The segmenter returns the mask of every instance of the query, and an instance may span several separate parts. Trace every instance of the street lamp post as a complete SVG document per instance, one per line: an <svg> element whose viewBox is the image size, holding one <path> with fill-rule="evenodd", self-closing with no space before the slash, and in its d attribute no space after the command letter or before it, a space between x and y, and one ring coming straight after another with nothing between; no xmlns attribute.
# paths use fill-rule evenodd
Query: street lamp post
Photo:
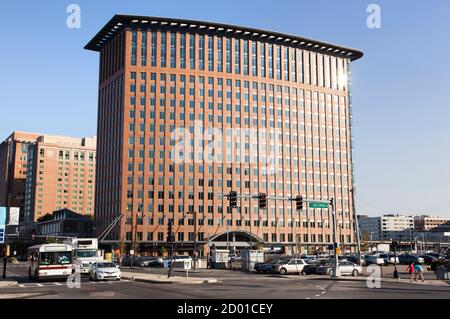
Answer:
<svg viewBox="0 0 450 319"><path fill-rule="evenodd" d="M397 247L397 243L396 241L392 241L392 244L394 252L394 269L393 278L395 279L399 279L398 271L396 265L397 267L396 259L397 261L396 251Z"/></svg>
<svg viewBox="0 0 450 319"><path fill-rule="evenodd" d="M188 212L188 214L192 214L193 215L194 223L194 248L193 252L194 258L194 263L193 268L195 272L196 268L196 264L197 244L197 212L195 211L193 212Z"/></svg>
<svg viewBox="0 0 450 319"><path fill-rule="evenodd" d="M331 198L330 202L332 210L333 224L333 231L334 251L334 265L332 271L332 277L335 278L340 277L340 273L338 261L337 248L337 227L336 223L337 223L336 217L335 208L334 198Z"/></svg>

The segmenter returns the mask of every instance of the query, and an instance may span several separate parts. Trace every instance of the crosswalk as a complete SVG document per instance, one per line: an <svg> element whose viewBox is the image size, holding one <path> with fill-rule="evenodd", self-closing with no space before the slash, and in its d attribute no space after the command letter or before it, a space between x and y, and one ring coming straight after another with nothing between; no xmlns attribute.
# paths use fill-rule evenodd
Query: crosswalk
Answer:
<svg viewBox="0 0 450 319"><path fill-rule="evenodd" d="M20 283L15 286L20 288L41 287L52 287L63 286L67 284L63 282L44 282L38 283L34 282L30 282L28 283ZM128 282L131 280L125 280L123 279L119 281L93 281L81 282L81 285L88 285L107 284L114 284L126 282Z"/></svg>

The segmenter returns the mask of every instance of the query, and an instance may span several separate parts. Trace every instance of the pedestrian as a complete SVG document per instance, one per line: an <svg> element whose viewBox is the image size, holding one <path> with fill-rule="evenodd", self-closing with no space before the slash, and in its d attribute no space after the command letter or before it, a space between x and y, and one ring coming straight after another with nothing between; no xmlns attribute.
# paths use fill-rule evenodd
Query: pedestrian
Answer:
<svg viewBox="0 0 450 319"><path fill-rule="evenodd" d="M423 269L423 268L420 263L416 262L414 265L415 277L415 281L417 281L417 279L422 280L420 281L424 282Z"/></svg>
<svg viewBox="0 0 450 319"><path fill-rule="evenodd" d="M412 283L413 279L413 278L415 270L414 266L414 262L413 262L409 265L408 266L406 270L409 274L410 276L410 280Z"/></svg>

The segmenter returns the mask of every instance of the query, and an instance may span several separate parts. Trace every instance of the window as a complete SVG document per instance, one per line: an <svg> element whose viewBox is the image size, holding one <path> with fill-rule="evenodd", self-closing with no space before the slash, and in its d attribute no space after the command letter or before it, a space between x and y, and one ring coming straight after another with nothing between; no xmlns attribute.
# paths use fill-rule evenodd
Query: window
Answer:
<svg viewBox="0 0 450 319"><path fill-rule="evenodd" d="M284 80L287 81L289 80L289 48L285 47L284 46L283 52L284 50L283 67Z"/></svg>
<svg viewBox="0 0 450 319"><path fill-rule="evenodd" d="M235 72L236 74L240 74L240 59L241 61L240 54L240 39L236 39L234 40L235 44L235 48L234 52L235 58Z"/></svg>
<svg viewBox="0 0 450 319"><path fill-rule="evenodd" d="M190 40L189 44L190 46L189 50L190 54L190 69L195 69L195 35L190 34Z"/></svg>
<svg viewBox="0 0 450 319"><path fill-rule="evenodd" d="M278 46L276 48L276 78L277 80L281 80L281 48L282 47Z"/></svg>
<svg viewBox="0 0 450 319"><path fill-rule="evenodd" d="M214 71L214 38L211 36L209 36L208 39L208 70L210 71Z"/></svg>
<svg viewBox="0 0 450 319"><path fill-rule="evenodd" d="M273 46L271 43L268 47L268 76L269 78L273 78Z"/></svg>
<svg viewBox="0 0 450 319"><path fill-rule="evenodd" d="M180 33L180 68L186 68L186 36L183 32L181 35Z"/></svg>
<svg viewBox="0 0 450 319"><path fill-rule="evenodd" d="M166 32L161 32L161 41L160 54L161 64L160 62L161 67L166 67L166 53L167 47L166 49L167 43L167 36Z"/></svg>
<svg viewBox="0 0 450 319"><path fill-rule="evenodd" d="M219 37L218 39L217 37L217 71L219 72L223 72L223 39Z"/></svg>
<svg viewBox="0 0 450 319"><path fill-rule="evenodd" d="M227 38L226 41L226 71L227 73L231 73L231 59L232 61L231 54L231 39Z"/></svg>
<svg viewBox="0 0 450 319"><path fill-rule="evenodd" d="M141 66L146 66L147 64L147 33L145 30L143 33L142 31L141 44Z"/></svg>
<svg viewBox="0 0 450 319"><path fill-rule="evenodd" d="M151 65L152 67L156 67L157 46L157 32L153 31L151 33Z"/></svg>
<svg viewBox="0 0 450 319"><path fill-rule="evenodd" d="M176 66L176 33L172 32L170 34L170 66L171 68L175 68Z"/></svg>
<svg viewBox="0 0 450 319"><path fill-rule="evenodd" d="M131 51L131 65L136 65L137 46L137 31L132 31Z"/></svg>
<svg viewBox="0 0 450 319"><path fill-rule="evenodd" d="M249 44L248 40L244 40L244 75L248 75L249 73Z"/></svg>
<svg viewBox="0 0 450 319"><path fill-rule="evenodd" d="M199 36L199 51L198 49L199 57L199 68L200 70L204 70L205 66L204 60L205 58L205 51L204 53L205 47L205 39L203 35Z"/></svg>
<svg viewBox="0 0 450 319"><path fill-rule="evenodd" d="M253 76L257 76L257 43L253 41L251 46L252 48L252 74Z"/></svg>
<svg viewBox="0 0 450 319"><path fill-rule="evenodd" d="M265 77L266 76L265 69L266 60L265 59L265 45L264 43L260 43L260 75L261 77Z"/></svg>

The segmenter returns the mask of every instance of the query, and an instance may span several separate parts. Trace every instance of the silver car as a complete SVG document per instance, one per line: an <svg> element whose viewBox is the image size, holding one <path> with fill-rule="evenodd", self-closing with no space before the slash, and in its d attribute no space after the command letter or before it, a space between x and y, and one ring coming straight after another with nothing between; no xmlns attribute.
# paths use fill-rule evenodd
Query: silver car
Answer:
<svg viewBox="0 0 450 319"><path fill-rule="evenodd" d="M271 270L271 272L276 273L280 273L278 274L285 275L291 273L301 274L302 271L304 267L307 263L305 260L296 258L288 258L280 261L279 263L272 265Z"/></svg>
<svg viewBox="0 0 450 319"><path fill-rule="evenodd" d="M363 271L362 267L358 265L348 261L342 261L338 263L339 270L341 275L351 275L355 277L356 277L363 273ZM332 263L330 263L322 266L320 266L316 269L316 273L318 274L327 275L331 275L333 267Z"/></svg>

